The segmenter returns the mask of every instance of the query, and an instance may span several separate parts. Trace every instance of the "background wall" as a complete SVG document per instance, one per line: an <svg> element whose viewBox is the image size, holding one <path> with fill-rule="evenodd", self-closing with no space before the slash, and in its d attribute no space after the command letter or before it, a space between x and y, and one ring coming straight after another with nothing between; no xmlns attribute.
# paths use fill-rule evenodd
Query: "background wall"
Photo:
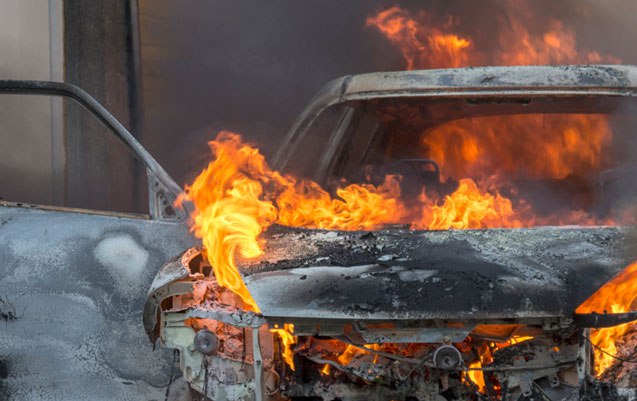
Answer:
<svg viewBox="0 0 637 401"><path fill-rule="evenodd" d="M137 94L139 93L136 65L139 52L136 48L137 31L135 10L136 0L64 0L64 15L65 81L81 87L103 104L112 114L137 137L142 134L137 118L140 114ZM76 207L127 212L147 212L145 170L99 121L74 102L67 102L65 119L66 169L66 205Z"/></svg>
<svg viewBox="0 0 637 401"><path fill-rule="evenodd" d="M60 101L46 97L20 96L0 96L0 198L25 202L44 203L61 203L63 195L64 146L61 127L62 117ZM0 0L0 79L18 79L63 80L63 65L61 43L62 28L61 1L23 0Z"/></svg>
<svg viewBox="0 0 637 401"><path fill-rule="evenodd" d="M8 201L126 212L147 212L144 172L123 147L97 120L76 103L46 96L28 96L2 95L0 99L0 197ZM138 114L135 60L139 52L133 49L133 39L138 37L131 7L136 1L93 0L89 2L77 0L0 0L0 79L15 79L64 81L78 85L107 107L125 125L137 133L136 118Z"/></svg>

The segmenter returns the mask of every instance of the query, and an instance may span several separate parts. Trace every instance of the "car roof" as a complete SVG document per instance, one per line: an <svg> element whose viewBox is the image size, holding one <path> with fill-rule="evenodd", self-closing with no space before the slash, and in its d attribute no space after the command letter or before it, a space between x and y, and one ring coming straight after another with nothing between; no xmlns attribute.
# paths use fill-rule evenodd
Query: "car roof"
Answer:
<svg viewBox="0 0 637 401"><path fill-rule="evenodd" d="M587 91L591 89L598 91L606 89L613 93L628 91L632 93L637 87L637 66L582 65L580 66L526 66L488 67L390 72L363 74L341 78L345 86L340 96L343 99L384 97L397 95L402 97L413 96L430 95L440 92L447 94L461 90L463 95L472 91L479 93L490 92L502 93L503 90L520 91L529 91L546 90L553 92L579 90Z"/></svg>

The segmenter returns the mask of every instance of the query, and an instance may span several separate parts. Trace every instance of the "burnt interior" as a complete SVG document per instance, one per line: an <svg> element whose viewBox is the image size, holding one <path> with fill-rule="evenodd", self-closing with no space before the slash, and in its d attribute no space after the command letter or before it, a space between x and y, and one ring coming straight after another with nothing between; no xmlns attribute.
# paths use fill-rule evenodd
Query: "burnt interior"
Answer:
<svg viewBox="0 0 637 401"><path fill-rule="evenodd" d="M401 176L402 199L408 204L425 191L432 200L439 201L457 189L459 180L465 178L482 180L497 176L497 191L513 201L513 207L530 206L530 213L542 217L573 211L582 211L598 221L623 219L625 223L634 223L634 213L626 211L634 202L637 193L635 180L637 168L634 158L637 146L634 133L637 121L634 113L637 105L633 98L624 96L581 95L577 96L528 97L504 96L493 97L425 98L381 98L343 103L329 108L319 115L302 137L298 149L285 169L296 175L312 179L332 189L345 183L368 183L379 185L388 174ZM516 171L505 171L496 163L477 170L468 169L463 175L446 167L427 147L427 136L447 125L453 124L468 128L478 139L495 119L511 129L502 131L503 135L514 137L521 143L551 136L560 137L569 129L568 119L573 119L580 129L595 131L596 127L587 127L576 119L580 117L607 123L609 138L602 143L597 151L599 160L586 166L586 157L572 162L574 171L562 174L542 174L527 168L527 164L552 163L545 149L511 145L511 158L518 161ZM541 120L537 130L527 129L519 121L524 118ZM587 133L594 140L605 132ZM484 149L481 157L488 158L489 149ZM541 225L553 223L550 218Z"/></svg>

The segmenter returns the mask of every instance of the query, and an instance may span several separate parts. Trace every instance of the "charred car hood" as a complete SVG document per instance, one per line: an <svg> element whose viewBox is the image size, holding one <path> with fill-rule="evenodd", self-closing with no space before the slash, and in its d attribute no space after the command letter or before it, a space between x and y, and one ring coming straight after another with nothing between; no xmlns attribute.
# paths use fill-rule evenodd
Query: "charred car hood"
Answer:
<svg viewBox="0 0 637 401"><path fill-rule="evenodd" d="M637 258L637 252L626 244L634 242L633 228L611 227L551 227L449 231L419 231L396 229L368 232L325 231L282 227L273 227L264 234L266 248L263 258L239 261L240 269L249 290L265 317L340 319L496 319L556 317L571 316L576 308L612 277Z"/></svg>

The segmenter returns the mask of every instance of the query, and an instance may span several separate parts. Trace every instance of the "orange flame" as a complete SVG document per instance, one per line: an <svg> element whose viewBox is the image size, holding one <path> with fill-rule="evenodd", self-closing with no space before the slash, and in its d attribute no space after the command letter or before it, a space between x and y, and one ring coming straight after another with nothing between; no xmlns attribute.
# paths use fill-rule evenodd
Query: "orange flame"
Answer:
<svg viewBox="0 0 637 401"><path fill-rule="evenodd" d="M590 298L577 308L576 313L625 313L634 310L637 305L637 261L628 266L620 273L594 293ZM609 354L616 355L618 351L616 340L622 338L634 324L629 323L613 327L598 329L591 332L590 339L593 344L602 349L605 353L595 347L595 372L599 375L603 374L615 361Z"/></svg>
<svg viewBox="0 0 637 401"><path fill-rule="evenodd" d="M495 55L492 63L502 65L536 65L551 64L555 65L581 63L598 63L603 62L616 64L622 61L618 58L585 49L578 49L575 32L570 29L564 27L561 21L554 20L550 21L549 27L544 34L536 36L531 35L519 18L510 18L508 27L500 36L500 49Z"/></svg>
<svg viewBox="0 0 637 401"><path fill-rule="evenodd" d="M329 364L324 364L323 368L321 370L321 374L326 376L330 375L331 369Z"/></svg>
<svg viewBox="0 0 637 401"><path fill-rule="evenodd" d="M285 324L283 328L276 328L270 329L270 331L277 334L281 340L283 350L281 354L286 364L293 370L295 370L295 366L293 358L294 354L292 350L292 346L297 343L297 337L292 334L294 331L294 324Z"/></svg>
<svg viewBox="0 0 637 401"><path fill-rule="evenodd" d="M469 369L475 369L473 370L466 370L466 374L471 382L477 386L479 391L484 391L486 384L484 378L484 374L482 370L479 370L483 367L481 361L477 360L469 364Z"/></svg>
<svg viewBox="0 0 637 401"><path fill-rule="evenodd" d="M351 361L356 355L362 354L366 351L364 351L354 345L348 344L344 351L338 356L337 361L342 365L348 365Z"/></svg>
<svg viewBox="0 0 637 401"><path fill-rule="evenodd" d="M527 341L534 339L530 336L521 336L513 335L508 341L502 342L483 343L476 349L477 355L478 353L477 359L469 363L468 368L465 373L470 382L476 385L479 391L483 392L486 387L484 372L481 369L483 365L492 363L494 359L494 353L501 349ZM494 325L492 328L498 327Z"/></svg>
<svg viewBox="0 0 637 401"><path fill-rule="evenodd" d="M515 219L511 201L496 192L495 196L485 191L481 191L472 179L461 179L457 190L450 195L446 196L442 205L434 205L430 208L423 208L423 215L421 221L414 223L415 227L427 227L435 230L458 229L475 229L485 227L517 227L523 225Z"/></svg>
<svg viewBox="0 0 637 401"><path fill-rule="evenodd" d="M460 67L467 65L469 61L469 56L467 52L471 47L471 41L448 31L456 22L452 19L441 29L431 26L425 30L421 23L404 10L395 6L381 12L375 16L367 18L366 25L375 27L393 43L399 47L407 64L406 70L428 66ZM423 14L423 18L427 17Z"/></svg>
<svg viewBox="0 0 637 401"><path fill-rule="evenodd" d="M246 288L236 266L235 254L251 259L263 253L257 237L274 222L287 225L331 229L336 228L348 230L369 229L396 219L400 210L398 199L400 189L396 178L389 176L384 184L378 186L353 184L336 190L338 198L334 198L316 183L297 179L271 170L259 150L244 143L239 135L222 130L215 141L208 142L215 158L186 190L186 198L194 202L193 228L196 235L203 240L207 256L219 284L240 296L248 309L258 312L258 307Z"/></svg>
<svg viewBox="0 0 637 401"><path fill-rule="evenodd" d="M248 309L258 311L258 307L247 290L235 264L235 253L247 258L259 256L262 252L257 239L262 231L276 219L276 210L270 202L262 200L263 188L261 182L252 178L251 173L264 178L268 175L267 165L258 150L244 145L239 136L226 132L221 132L217 140L209 143L215 158L186 190L187 198L194 203L195 211L193 218L195 235L202 239L206 254L219 284L240 296Z"/></svg>
<svg viewBox="0 0 637 401"><path fill-rule="evenodd" d="M436 24L431 15L421 12L414 16L406 10L396 6L387 9L367 18L365 26L375 28L399 49L405 61L407 70L418 68L451 68L481 65L526 65L596 63L602 62L615 63L622 62L618 58L592 51L577 48L576 35L571 29L565 28L561 22L556 20L550 21L549 27L543 34L533 35L528 31L520 16L515 14L519 5L506 1L508 18L498 24L501 31L498 40L499 48L487 54L476 50L473 38L453 32L458 24L457 20L448 16L443 24Z"/></svg>
<svg viewBox="0 0 637 401"><path fill-rule="evenodd" d="M602 156L611 143L612 131L606 116L600 115L535 115L491 116L455 120L438 126L423 134L423 145L429 157L437 161L446 175L458 178L470 176L497 174L501 177L512 178L543 178L560 179L572 174L582 176L601 171L607 165Z"/></svg>
<svg viewBox="0 0 637 401"><path fill-rule="evenodd" d="M288 176L285 189L277 196L276 203L279 212L277 222L282 225L300 227L311 227L323 229L330 229L361 230L374 228L391 221L398 221L400 211L398 199L400 195L400 189L398 181L392 176L387 177L384 184L377 187L365 184L360 185L354 184L335 190L338 198L334 198L316 183L309 181L296 182L293 178Z"/></svg>

